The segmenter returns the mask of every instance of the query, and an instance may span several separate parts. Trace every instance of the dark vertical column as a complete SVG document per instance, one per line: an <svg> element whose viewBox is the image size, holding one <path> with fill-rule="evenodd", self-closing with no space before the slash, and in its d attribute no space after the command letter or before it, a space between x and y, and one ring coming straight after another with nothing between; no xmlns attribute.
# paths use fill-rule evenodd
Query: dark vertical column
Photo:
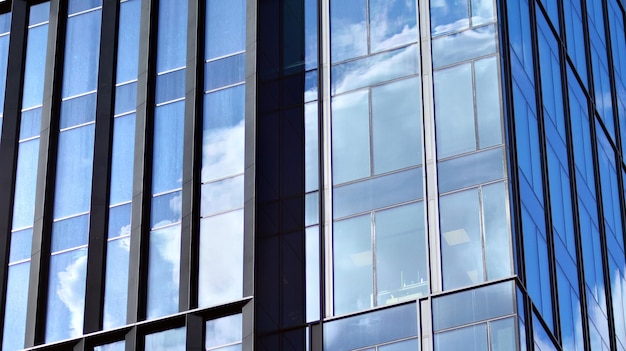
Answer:
<svg viewBox="0 0 626 351"><path fill-rule="evenodd" d="M67 16L67 1L51 0L50 5L50 16L46 68L45 66L44 96L41 121L40 145L36 191L29 288L25 346L30 347L44 342L46 317L49 266L50 256L50 235L52 223L53 201L55 183L57 150L59 123L60 97L65 40L65 32Z"/></svg>
<svg viewBox="0 0 626 351"><path fill-rule="evenodd" d="M202 153L202 125L203 119L202 110L204 74L204 34L205 0L189 0L188 7L187 49L184 132L182 210L179 303L179 311L183 311L198 307L198 276L200 224L200 177Z"/></svg>
<svg viewBox="0 0 626 351"><path fill-rule="evenodd" d="M131 240L129 268L127 318L127 323L133 323L145 319L146 309L146 291L148 276L148 266L150 214L152 173L151 169L153 142L154 89L156 58L153 54L156 41L156 24L156 18L158 11L158 2L154 0L142 0L141 9L141 15L139 59L139 68L138 72L135 146L133 180L133 194L131 216Z"/></svg>
<svg viewBox="0 0 626 351"><path fill-rule="evenodd" d="M16 179L18 148L20 124L20 113L22 104L23 74L25 63L26 41L28 22L28 4L24 1L13 1L12 6L12 15L11 28L6 86L11 88L6 89L2 135L0 139L0 189L3 189L3 194L0 198L0 345L2 345L4 323L6 291L7 287L12 223L13 201Z"/></svg>
<svg viewBox="0 0 626 351"><path fill-rule="evenodd" d="M204 319L199 316L191 314L187 314L185 318L186 330L186 351L204 351Z"/></svg>
<svg viewBox="0 0 626 351"><path fill-rule="evenodd" d="M114 106L117 45L118 15L119 11L118 0L104 0L102 6L102 25L101 32L97 99L92 184L91 211L89 229L88 259L87 264L84 321L84 333L94 332L102 329L103 319L105 279L108 223L108 211L110 188L110 180Z"/></svg>
<svg viewBox="0 0 626 351"><path fill-rule="evenodd" d="M127 332L125 339L125 349L126 351L130 351L143 350L144 348L143 346L144 342L143 338L139 338L138 335L137 331L137 327L136 326L131 329L131 330Z"/></svg>

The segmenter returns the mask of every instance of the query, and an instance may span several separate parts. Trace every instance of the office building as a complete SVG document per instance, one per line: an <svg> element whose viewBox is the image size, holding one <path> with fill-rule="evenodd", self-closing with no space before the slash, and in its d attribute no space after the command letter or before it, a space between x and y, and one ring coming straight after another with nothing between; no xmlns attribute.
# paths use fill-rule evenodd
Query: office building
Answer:
<svg viewBox="0 0 626 351"><path fill-rule="evenodd" d="M617 0L0 0L0 268L0 333L2 350L309 350L313 351L498 350L626 350L626 261L624 245L626 198L626 64L625 3Z"/></svg>

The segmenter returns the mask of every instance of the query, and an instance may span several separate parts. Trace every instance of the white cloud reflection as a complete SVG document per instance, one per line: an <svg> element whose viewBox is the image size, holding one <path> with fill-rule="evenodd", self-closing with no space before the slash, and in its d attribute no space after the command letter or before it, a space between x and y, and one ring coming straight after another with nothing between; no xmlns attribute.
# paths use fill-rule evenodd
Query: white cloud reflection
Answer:
<svg viewBox="0 0 626 351"><path fill-rule="evenodd" d="M69 312L69 337L74 337L82 335L83 327L83 320L84 308L87 253L87 249L80 249L62 255L72 255L72 259L67 266L56 274L57 279L58 279L55 292L58 298L65 306ZM55 320L55 323L64 324L61 320ZM62 316L52 316L50 317L57 318Z"/></svg>

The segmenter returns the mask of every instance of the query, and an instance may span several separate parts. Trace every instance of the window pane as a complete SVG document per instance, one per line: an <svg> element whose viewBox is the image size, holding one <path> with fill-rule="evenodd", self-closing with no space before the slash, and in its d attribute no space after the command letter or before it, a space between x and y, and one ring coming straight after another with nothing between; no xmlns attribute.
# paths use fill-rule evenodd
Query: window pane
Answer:
<svg viewBox="0 0 626 351"><path fill-rule="evenodd" d="M494 24L442 37L432 41L433 68L437 68L496 52L496 33Z"/></svg>
<svg viewBox="0 0 626 351"><path fill-rule="evenodd" d="M125 341L123 340L118 342L102 345L94 347L94 351L125 351Z"/></svg>
<svg viewBox="0 0 626 351"><path fill-rule="evenodd" d="M135 114L131 114L114 119L114 129L112 150L111 175L110 205L132 200L132 192L134 157L135 125Z"/></svg>
<svg viewBox="0 0 626 351"><path fill-rule="evenodd" d="M44 79L47 44L48 25L42 25L28 30L26 58L25 64L23 96L22 105L23 109L39 105L43 102ZM45 4L49 6L49 2L43 4L31 7L31 15L33 9ZM46 10L46 21L48 14Z"/></svg>
<svg viewBox="0 0 626 351"><path fill-rule="evenodd" d="M244 203L244 182L244 176L240 176L202 185L201 194L201 216L207 216L213 214L224 212L242 207Z"/></svg>
<svg viewBox="0 0 626 351"><path fill-rule="evenodd" d="M104 316L103 322L105 330L121 326L126 324L127 303L128 289L128 279L130 248L130 236L107 242L106 274L104 298Z"/></svg>
<svg viewBox="0 0 626 351"><path fill-rule="evenodd" d="M100 33L101 11L99 10L85 13L68 19L67 26L66 47L65 52L62 97L69 97L82 93L95 90L97 85L98 65L100 41Z"/></svg>
<svg viewBox="0 0 626 351"><path fill-rule="evenodd" d="M237 342L242 340L242 315L240 314L220 318L213 320L206 321L206 334L205 349L213 348Z"/></svg>
<svg viewBox="0 0 626 351"><path fill-rule="evenodd" d="M205 91L211 90L245 81L245 54L240 54L209 62L205 64L205 82L204 87Z"/></svg>
<svg viewBox="0 0 626 351"><path fill-rule="evenodd" d="M482 187L483 219L484 223L485 249L487 276L487 280L494 280L510 276L512 273L512 268L511 245L510 240L511 236L507 219L508 217L506 202L508 195L505 183L498 183Z"/></svg>
<svg viewBox="0 0 626 351"><path fill-rule="evenodd" d="M147 305L147 318L150 319L168 315L178 312L179 289L180 267L180 238L181 226L180 224L157 230L150 233L149 247L149 255ZM147 350L157 350L154 348L148 348L148 344L146 344Z"/></svg>
<svg viewBox="0 0 626 351"><path fill-rule="evenodd" d="M504 165L503 152L502 148L498 148L444 161L438 164L438 171L439 191L443 193L487 182L500 179L504 177Z"/></svg>
<svg viewBox="0 0 626 351"><path fill-rule="evenodd" d="M491 341L491 350L509 350L513 351L517 350L516 344L516 340L515 319L513 318L504 319L495 321L489 323L490 327Z"/></svg>
<svg viewBox="0 0 626 351"><path fill-rule="evenodd" d="M366 0L331 0L330 5L331 37L331 59L333 63L345 60L351 58L367 54L366 4Z"/></svg>
<svg viewBox="0 0 626 351"><path fill-rule="evenodd" d="M169 330L152 334L146 335L145 340L145 350L156 351L184 351L185 349L186 338L185 327Z"/></svg>
<svg viewBox="0 0 626 351"><path fill-rule="evenodd" d="M96 93L89 94L69 99L62 102L61 106L60 129L63 129L82 124L95 120L96 110Z"/></svg>
<svg viewBox="0 0 626 351"><path fill-rule="evenodd" d="M187 5L187 0L161 0L159 3L158 34L157 43L157 73L163 72L185 66L186 58L187 30L187 16L188 12Z"/></svg>
<svg viewBox="0 0 626 351"><path fill-rule="evenodd" d="M223 1L219 0L207 0L206 7L206 40L205 44L206 52L205 58L210 59L219 57L236 52L245 50L246 14L246 0Z"/></svg>
<svg viewBox="0 0 626 351"><path fill-rule="evenodd" d="M499 85L497 60L495 56L474 62L475 74L475 83L477 121L479 133L479 147L483 148L500 144L502 143L502 127L500 107L500 103L501 99Z"/></svg>
<svg viewBox="0 0 626 351"><path fill-rule="evenodd" d="M27 304L29 279L30 262L26 262L8 267L8 277L6 297L6 309L4 319L4 326L2 348L4 350L20 350L24 348L24 344L26 325Z"/></svg>
<svg viewBox="0 0 626 351"><path fill-rule="evenodd" d="M430 1L431 31L433 36L469 27L468 4L468 0L463 0L459 1Z"/></svg>
<svg viewBox="0 0 626 351"><path fill-rule="evenodd" d="M115 93L115 115L117 115L136 110L137 81L118 86Z"/></svg>
<svg viewBox="0 0 626 351"><path fill-rule="evenodd" d="M119 83L129 81L137 78L138 63L139 47L140 20L141 4L141 0L128 0L120 4L119 21L119 33L124 33L118 37L118 53L116 81ZM117 94L116 100L120 97Z"/></svg>
<svg viewBox="0 0 626 351"><path fill-rule="evenodd" d="M88 10L97 7L101 6L102 0L69 0L68 5L68 14L72 14Z"/></svg>
<svg viewBox="0 0 626 351"><path fill-rule="evenodd" d="M11 232L11 239L10 256L9 263L30 259L31 255L32 243L32 227L27 229Z"/></svg>
<svg viewBox="0 0 626 351"><path fill-rule="evenodd" d="M12 229L17 229L27 227L32 225L34 220L34 214L37 172L38 166L39 139L30 140L30 141L19 143L18 156L13 209L13 216Z"/></svg>
<svg viewBox="0 0 626 351"><path fill-rule="evenodd" d="M51 252L56 252L84 245L86 245L88 241L89 219L89 214L79 216L54 222L52 226L52 237Z"/></svg>
<svg viewBox="0 0 626 351"><path fill-rule="evenodd" d="M459 345L463 345L463 349L469 351L481 351L488 350L487 335L487 325L485 324L478 325L441 333L435 335L435 351L449 351L458 349Z"/></svg>
<svg viewBox="0 0 626 351"><path fill-rule="evenodd" d="M22 111L20 121L20 140L37 136L39 136L40 132L41 124L41 118L42 108L40 107L25 111Z"/></svg>
<svg viewBox="0 0 626 351"><path fill-rule="evenodd" d="M185 69L181 69L163 74L157 76L156 83L156 102L157 104L185 97Z"/></svg>
<svg viewBox="0 0 626 351"><path fill-rule="evenodd" d="M161 227L181 221L182 209L182 192L180 191L175 192L157 196L152 198L151 213L151 228Z"/></svg>
<svg viewBox="0 0 626 351"><path fill-rule="evenodd" d="M417 41L418 37L416 9L416 1L401 1L369 0L369 6L371 51L376 52L384 50Z"/></svg>
<svg viewBox="0 0 626 351"><path fill-rule="evenodd" d="M131 212L131 203L129 203L124 205L112 207L109 210L109 219L108 238L114 238L125 235L129 235L131 230L130 226Z"/></svg>
<svg viewBox="0 0 626 351"><path fill-rule="evenodd" d="M153 182L152 189L154 194L180 188L182 184L182 171L183 141L184 137L183 128L185 101L178 102L157 107L155 111L154 134Z"/></svg>

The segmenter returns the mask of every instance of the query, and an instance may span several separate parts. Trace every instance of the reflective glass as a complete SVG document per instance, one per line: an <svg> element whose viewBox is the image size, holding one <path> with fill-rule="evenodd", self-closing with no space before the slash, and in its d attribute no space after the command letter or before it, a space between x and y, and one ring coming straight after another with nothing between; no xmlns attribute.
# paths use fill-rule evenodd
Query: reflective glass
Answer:
<svg viewBox="0 0 626 351"><path fill-rule="evenodd" d="M495 321L489 323L490 333L490 342L491 350L509 350L513 351L517 350L516 343L516 333L515 320L512 316L511 318L503 319Z"/></svg>
<svg viewBox="0 0 626 351"><path fill-rule="evenodd" d="M163 72L178 68L185 66L186 60L187 28L187 19L188 11L187 6L188 0L160 0L159 4L157 48L157 73Z"/></svg>
<svg viewBox="0 0 626 351"><path fill-rule="evenodd" d="M367 177L370 175L370 149L369 96L368 91L365 90L333 98L332 103L332 150L333 172L333 183L337 184L356 179Z"/></svg>
<svg viewBox="0 0 626 351"><path fill-rule="evenodd" d="M201 191L201 216L207 216L213 214L224 212L242 207L244 202L244 178L243 175L211 183L203 184Z"/></svg>
<svg viewBox="0 0 626 351"><path fill-rule="evenodd" d="M131 214L131 203L122 205L109 208L109 217L108 238L115 238L120 236L129 235L131 230L130 226Z"/></svg>
<svg viewBox="0 0 626 351"><path fill-rule="evenodd" d="M367 4L365 0L334 0L330 2L331 60L333 63L360 56L367 54L367 29L366 18Z"/></svg>
<svg viewBox="0 0 626 351"><path fill-rule="evenodd" d="M79 216L54 222L52 226L52 237L51 252L56 252L84 245L86 245L88 241L89 219L89 214Z"/></svg>
<svg viewBox="0 0 626 351"><path fill-rule="evenodd" d="M157 76L156 83L156 102L157 104L185 97L185 69L178 70L159 75Z"/></svg>
<svg viewBox="0 0 626 351"><path fill-rule="evenodd" d="M306 194L305 199L305 226L315 225L319 223L319 192L316 191L312 193Z"/></svg>
<svg viewBox="0 0 626 351"><path fill-rule="evenodd" d="M476 150L476 136L474 118L474 109L471 64L464 64L452 68L435 72L433 77L434 81L435 112L436 122L437 154L439 158Z"/></svg>
<svg viewBox="0 0 626 351"><path fill-rule="evenodd" d="M128 273L130 250L130 236L107 242L106 274L105 279L103 326L105 330L121 326L126 324L128 285Z"/></svg>
<svg viewBox="0 0 626 351"><path fill-rule="evenodd" d="M63 129L82 124L95 120L96 110L96 92L89 94L63 101L61 106L60 129Z"/></svg>
<svg viewBox="0 0 626 351"><path fill-rule="evenodd" d="M439 192L443 193L500 179L504 178L504 165L503 152L502 147L481 152L440 162L438 165L438 172Z"/></svg>
<svg viewBox="0 0 626 351"><path fill-rule="evenodd" d="M318 17L317 8L318 4L316 0L305 0L305 39L305 70L316 68L318 63Z"/></svg>
<svg viewBox="0 0 626 351"><path fill-rule="evenodd" d="M32 243L32 226L31 228L25 229L19 231L15 231L11 233L11 242L9 263L30 259L31 255Z"/></svg>
<svg viewBox="0 0 626 351"><path fill-rule="evenodd" d="M141 0L129 0L120 3L119 18L119 27L118 32L124 34L118 36L118 56L116 68L117 69L116 80L118 83L125 82L136 79L137 75L138 66L140 22ZM116 95L116 104L119 96L120 95Z"/></svg>
<svg viewBox="0 0 626 351"><path fill-rule="evenodd" d="M214 61L208 62L205 65L205 79L204 90L207 91L245 81L245 54L239 54L237 55L231 56Z"/></svg>
<svg viewBox="0 0 626 351"><path fill-rule="evenodd" d="M200 226L200 248L199 281L198 291L199 299L198 303L200 307L212 306L241 298L243 293L243 210L238 210L220 215L201 219Z"/></svg>
<svg viewBox="0 0 626 351"><path fill-rule="evenodd" d="M421 91L420 87L421 83L419 78L414 78L373 88L372 93L372 129L373 169L375 175L419 164L422 162L421 119Z"/></svg>
<svg viewBox="0 0 626 351"><path fill-rule="evenodd" d="M452 1L438 0L430 1L430 13L431 33L433 36L466 28L469 27L468 0Z"/></svg>
<svg viewBox="0 0 626 351"><path fill-rule="evenodd" d="M111 183L110 194L110 205L132 200L132 192L134 157L135 131L135 114L131 114L120 117L114 118L113 140L112 151L110 185Z"/></svg>
<svg viewBox="0 0 626 351"><path fill-rule="evenodd" d="M48 343L73 337L77 337L83 334L83 322L86 275L87 249L83 248L56 255L52 255L50 259L50 270L48 292L46 329L45 334L45 342Z"/></svg>
<svg viewBox="0 0 626 351"><path fill-rule="evenodd" d="M496 31L494 25L489 25L438 38L432 41L433 68L438 68L485 55L496 52Z"/></svg>
<svg viewBox="0 0 626 351"><path fill-rule="evenodd" d="M318 99L319 88L318 86L319 80L318 82L319 76L317 70L313 70L305 73L305 87L304 96L305 102L310 102ZM313 0L306 0L311 1Z"/></svg>
<svg viewBox="0 0 626 351"><path fill-rule="evenodd" d="M30 7L29 16L29 26L35 25L40 23L47 22L49 17L50 7L50 2L45 2L40 4L34 5Z"/></svg>
<svg viewBox="0 0 626 351"><path fill-rule="evenodd" d="M26 316L27 312L30 262L26 262L8 267L8 275L5 310L2 349L6 351L20 350L24 348L25 333L26 327Z"/></svg>
<svg viewBox="0 0 626 351"><path fill-rule="evenodd" d="M85 126L65 131L59 134L58 150L57 169L54 204L54 218L62 218L75 214L89 211L90 205L92 170L94 130L94 124Z"/></svg>
<svg viewBox="0 0 626 351"><path fill-rule="evenodd" d="M319 185L319 146L318 107L316 102L306 104L304 108L305 110L305 191L312 191L318 189Z"/></svg>
<svg viewBox="0 0 626 351"><path fill-rule="evenodd" d="M206 321L206 330L205 349L210 349L224 345L231 344L242 340L242 314L237 314L212 320Z"/></svg>
<svg viewBox="0 0 626 351"><path fill-rule="evenodd" d="M487 280L494 280L507 277L512 275L511 235L508 220L508 214L506 201L508 196L506 183L502 182L485 186L482 187L482 196L484 240Z"/></svg>
<svg viewBox="0 0 626 351"><path fill-rule="evenodd" d="M153 181L152 188L153 194L159 193L174 189L180 188L182 184L182 165L184 130L184 113L185 101L178 102L157 107L155 111L154 131L153 170Z"/></svg>
<svg viewBox="0 0 626 351"><path fill-rule="evenodd" d="M246 0L225 1L217 0L207 0L206 5L206 16L205 59L211 59L237 52L245 50L246 16Z"/></svg>
<svg viewBox="0 0 626 351"><path fill-rule="evenodd" d="M185 327L180 327L182 328L173 329L151 334L145 335L145 350L158 351L184 351L186 348L186 338Z"/></svg>
<svg viewBox="0 0 626 351"><path fill-rule="evenodd" d="M0 115L1 117L4 106L4 102L6 89L6 83L8 58L9 40L9 34L0 36ZM9 25L10 17L10 13L0 16L0 25L4 24ZM1 23L4 18L8 22ZM1 126L1 119L0 121L0 128Z"/></svg>
<svg viewBox="0 0 626 351"><path fill-rule="evenodd" d="M333 66L331 70L331 91L333 95L390 80L419 73L419 54L417 45L411 45L411 46L375 55Z"/></svg>
<svg viewBox="0 0 626 351"><path fill-rule="evenodd" d="M471 17L472 25L475 26L492 22L495 22L494 0L471 0Z"/></svg>
<svg viewBox="0 0 626 351"><path fill-rule="evenodd" d="M204 100L202 165L201 178L203 182L242 173L244 169L244 145L245 85L235 87L206 94Z"/></svg>
<svg viewBox="0 0 626 351"><path fill-rule="evenodd" d="M37 136L39 136L40 132L41 124L41 118L42 108L38 107L27 111L22 111L20 121L20 140L21 140Z"/></svg>
<svg viewBox="0 0 626 351"><path fill-rule="evenodd" d="M88 10L102 5L102 0L69 0L68 5L68 14L72 14Z"/></svg>
<svg viewBox="0 0 626 351"><path fill-rule="evenodd" d="M39 139L35 139L29 141L20 143L18 149L17 169L15 183L15 188L13 208L13 216L12 229L17 229L27 227L32 225L34 220L34 214L38 163L39 143Z"/></svg>
<svg viewBox="0 0 626 351"><path fill-rule="evenodd" d="M416 6L416 1L403 1L397 0L393 1L381 0L369 0L370 39L371 52L376 52L396 47L418 41L418 36Z"/></svg>
<svg viewBox="0 0 626 351"><path fill-rule="evenodd" d="M476 109L478 128L479 147L484 148L502 143L502 131L501 110L500 105L501 99L499 86L498 67L498 62L495 56L474 62L475 88ZM486 1L491 3L491 0Z"/></svg>
<svg viewBox="0 0 626 351"><path fill-rule="evenodd" d="M436 351L448 351L457 350L460 345L463 345L463 350L470 351L479 351L488 350L487 324L480 324L478 325L472 326L445 332L436 334L434 340Z"/></svg>
<svg viewBox="0 0 626 351"><path fill-rule="evenodd" d="M47 46L48 24L30 28L28 31L24 78L23 96L22 105L23 109L39 105L43 102L45 63ZM31 7L31 15L33 9L42 5L49 5L49 2ZM48 15L46 10L46 21Z"/></svg>
<svg viewBox="0 0 626 351"><path fill-rule="evenodd" d="M153 197L151 207L151 228L155 228L164 226L178 222L181 220L182 210L182 190Z"/></svg>
<svg viewBox="0 0 626 351"><path fill-rule="evenodd" d="M65 52L62 97L68 97L90 91L96 90L97 82L100 40L101 10L89 12L69 18L67 22L66 39L66 47Z"/></svg>
<svg viewBox="0 0 626 351"><path fill-rule="evenodd" d="M133 81L133 82L116 87L115 98L115 115L116 115L136 110L136 107L137 81Z"/></svg>
<svg viewBox="0 0 626 351"><path fill-rule="evenodd" d="M385 345L378 347L378 351L415 351L420 349L419 339L415 338L416 339L411 339L395 343Z"/></svg>
<svg viewBox="0 0 626 351"><path fill-rule="evenodd" d="M147 318L150 319L172 314L178 312L180 268L180 239L181 225L175 225L150 232L149 249L147 303ZM146 348L152 350L157 350L154 348Z"/></svg>
<svg viewBox="0 0 626 351"><path fill-rule="evenodd" d="M306 228L306 237L305 241L306 249L305 257L306 263L306 322L320 320L320 245L320 230L318 226L314 226L312 227Z"/></svg>
<svg viewBox="0 0 626 351"><path fill-rule="evenodd" d="M94 351L125 351L125 342L124 340L104 345L102 345L94 347Z"/></svg>

